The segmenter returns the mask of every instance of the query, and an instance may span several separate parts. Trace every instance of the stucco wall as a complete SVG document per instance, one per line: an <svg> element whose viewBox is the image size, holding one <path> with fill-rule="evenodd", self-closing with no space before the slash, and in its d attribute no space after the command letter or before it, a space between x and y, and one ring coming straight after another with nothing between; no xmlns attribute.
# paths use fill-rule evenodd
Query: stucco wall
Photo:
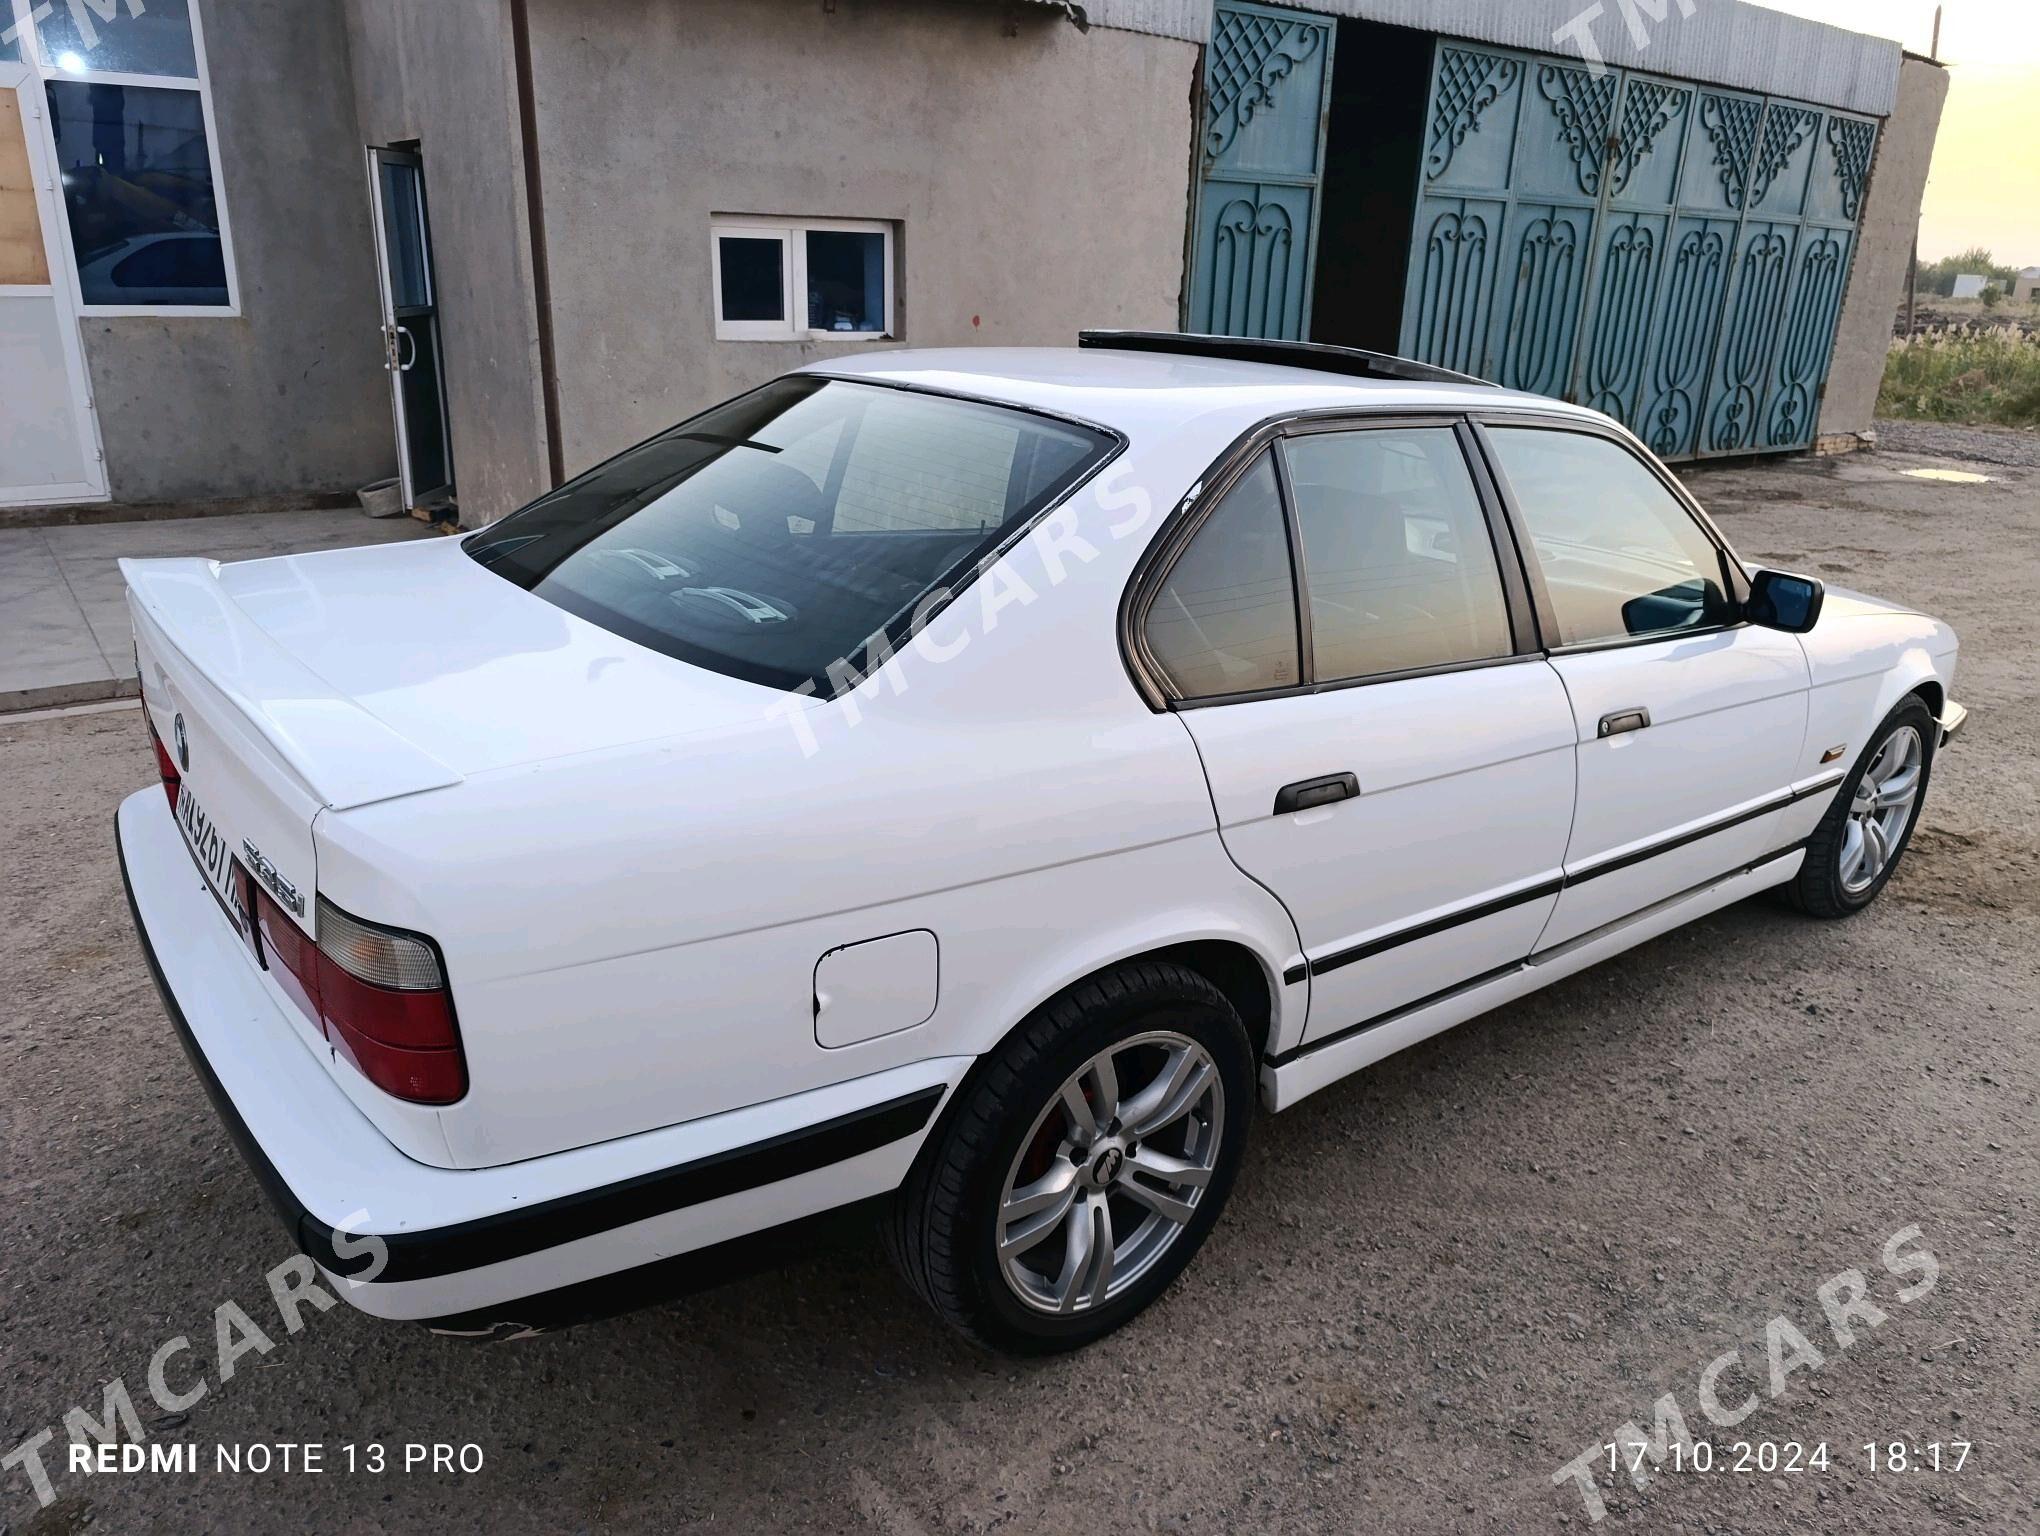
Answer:
<svg viewBox="0 0 2040 1536"><path fill-rule="evenodd" d="M1081 32L1052 7L978 5L945 0L730 0L531 0L531 27L566 467L570 474L686 414L808 360L859 345L715 341L709 221L719 213L899 220L897 328L905 345L1072 344L1080 326L1176 326L1190 169L1195 44L1101 27Z"/></svg>
<svg viewBox="0 0 2040 1536"><path fill-rule="evenodd" d="M360 122L350 164L359 164L362 142L383 146L417 140L422 153L438 289L442 346L456 485L464 522L472 525L502 515L544 489L547 481L544 421L510 25L506 0L345 0Z"/></svg>
<svg viewBox="0 0 2040 1536"><path fill-rule="evenodd" d="M1872 429L1876 400L1897 306L1901 303L1934 143L1949 84L1948 71L1925 60L1906 58L1900 73L1896 108L1881 130L1861 220L1860 235L1836 332L1833 357L1817 431L1823 437L1864 433Z"/></svg>
<svg viewBox="0 0 2040 1536"><path fill-rule="evenodd" d="M223 181L242 305L239 318L83 318L81 329L107 460L110 493L120 502L278 496L310 491L350 490L393 472L395 458L379 338L367 200L348 82L347 41L335 0L205 0L203 11Z"/></svg>

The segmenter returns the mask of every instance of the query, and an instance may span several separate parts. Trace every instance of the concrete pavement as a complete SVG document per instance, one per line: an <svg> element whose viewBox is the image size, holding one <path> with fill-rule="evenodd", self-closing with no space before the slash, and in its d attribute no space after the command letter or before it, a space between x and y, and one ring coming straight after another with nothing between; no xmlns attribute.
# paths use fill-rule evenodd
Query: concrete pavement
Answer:
<svg viewBox="0 0 2040 1536"><path fill-rule="evenodd" d="M247 514L41 528L0 529L0 713L131 696L136 690L132 641L117 562L118 558L194 556L236 560L433 536L430 527L411 518L371 519L352 509Z"/></svg>

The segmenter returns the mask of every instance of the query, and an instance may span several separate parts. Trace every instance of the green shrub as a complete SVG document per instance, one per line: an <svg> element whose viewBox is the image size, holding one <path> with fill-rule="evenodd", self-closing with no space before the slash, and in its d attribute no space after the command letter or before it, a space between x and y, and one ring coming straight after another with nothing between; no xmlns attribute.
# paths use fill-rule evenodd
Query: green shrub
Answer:
<svg viewBox="0 0 2040 1536"><path fill-rule="evenodd" d="M2015 426L2040 426L2040 340L2006 329L1983 334L1941 333L1894 341L1887 359L1876 408L1881 415L1942 421L1991 423Z"/></svg>

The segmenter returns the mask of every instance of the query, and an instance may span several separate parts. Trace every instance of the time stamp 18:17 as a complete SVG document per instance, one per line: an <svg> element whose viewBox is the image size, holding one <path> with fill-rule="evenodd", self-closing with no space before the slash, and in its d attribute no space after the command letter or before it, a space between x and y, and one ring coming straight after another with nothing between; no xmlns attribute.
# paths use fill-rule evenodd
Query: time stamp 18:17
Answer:
<svg viewBox="0 0 2040 1536"><path fill-rule="evenodd" d="M1775 1474L1830 1471L1835 1456L1826 1442L1769 1441L1738 1441L1722 1447L1704 1439L1685 1443L1675 1441L1664 1447L1662 1456L1653 1455L1656 1448L1644 1441L1604 1443L1611 1471L1639 1472L1648 1457L1656 1470L1679 1472L1724 1471ZM1972 1442L1956 1440L1917 1443L1896 1440L1863 1442L1857 1449L1858 1464L1872 1473L1959 1472L1971 1458Z"/></svg>

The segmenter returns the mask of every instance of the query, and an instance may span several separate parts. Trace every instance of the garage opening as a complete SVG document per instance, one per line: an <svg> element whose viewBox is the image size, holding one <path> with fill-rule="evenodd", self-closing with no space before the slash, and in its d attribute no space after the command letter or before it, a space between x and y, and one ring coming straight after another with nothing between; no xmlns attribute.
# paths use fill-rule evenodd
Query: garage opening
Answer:
<svg viewBox="0 0 2040 1536"><path fill-rule="evenodd" d="M1393 353L1398 349L1435 34L1346 17L1338 21L1326 132L1326 148L1309 340Z"/></svg>

